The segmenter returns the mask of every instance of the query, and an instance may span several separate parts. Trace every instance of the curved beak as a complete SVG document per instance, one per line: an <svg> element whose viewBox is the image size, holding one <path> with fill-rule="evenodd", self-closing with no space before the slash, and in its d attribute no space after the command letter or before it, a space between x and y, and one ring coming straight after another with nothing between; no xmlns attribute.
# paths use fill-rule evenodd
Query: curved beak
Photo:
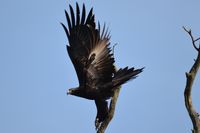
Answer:
<svg viewBox="0 0 200 133"><path fill-rule="evenodd" d="M67 90L67 95L70 95L71 94L71 90L69 90L71 89Z"/></svg>

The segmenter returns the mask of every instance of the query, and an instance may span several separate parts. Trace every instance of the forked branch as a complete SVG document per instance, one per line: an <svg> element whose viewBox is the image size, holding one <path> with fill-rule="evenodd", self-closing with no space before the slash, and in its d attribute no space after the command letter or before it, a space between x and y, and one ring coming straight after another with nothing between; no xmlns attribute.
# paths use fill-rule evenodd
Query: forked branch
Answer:
<svg viewBox="0 0 200 133"><path fill-rule="evenodd" d="M200 47L197 47L195 43L199 40L200 40L200 37L196 39L195 40L192 34L192 31L191 30L187 30L184 26L183 28L189 35L192 41L193 46L198 52L197 58L196 58L194 63L189 72L186 72L186 77L187 79L184 93L185 101L185 105L189 115L191 119L193 124L193 128L192 133L200 133L200 122L199 115L196 111L193 106L192 99L192 86L195 79L197 73L200 66Z"/></svg>
<svg viewBox="0 0 200 133"><path fill-rule="evenodd" d="M193 37L191 29L187 30L184 26L183 28L189 35L192 41L193 46L198 52L200 49L200 45L198 48L195 43L199 40L200 40L200 37L196 39L193 38L195 37Z"/></svg>

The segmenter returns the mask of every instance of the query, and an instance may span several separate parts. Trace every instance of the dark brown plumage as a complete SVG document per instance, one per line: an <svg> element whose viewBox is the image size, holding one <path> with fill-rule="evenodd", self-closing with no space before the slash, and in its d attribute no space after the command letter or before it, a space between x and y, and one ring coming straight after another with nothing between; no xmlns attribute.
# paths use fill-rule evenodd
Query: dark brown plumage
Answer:
<svg viewBox="0 0 200 133"><path fill-rule="evenodd" d="M138 74L142 72L143 68L141 69L128 68L120 69L116 72L114 65L114 58L110 48L110 36L107 29L103 25L103 29L100 28L100 24L98 24L98 29L96 26L95 20L92 8L86 17L86 11L85 6L83 3L82 14L81 16L79 5L76 2L76 15L72 8L69 4L70 11L70 15L67 11L65 11L68 27L61 23L65 31L68 38L69 44L67 46L67 50L70 58L73 64L77 74L79 82L79 87L68 90L68 94L73 95L92 100L95 100L95 102L97 109L96 123L100 123L104 121L104 120L108 114L108 108L106 100L112 97L115 89L129 80L135 78Z"/></svg>

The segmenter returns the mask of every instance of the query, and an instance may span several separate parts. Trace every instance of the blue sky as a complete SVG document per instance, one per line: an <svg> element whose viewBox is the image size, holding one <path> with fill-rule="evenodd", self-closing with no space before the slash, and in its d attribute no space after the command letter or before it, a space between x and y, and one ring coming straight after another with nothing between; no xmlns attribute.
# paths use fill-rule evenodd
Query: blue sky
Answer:
<svg viewBox="0 0 200 133"><path fill-rule="evenodd" d="M143 73L136 79L124 85L121 91L117 104L115 116L107 130L108 133L128 133L132 132L143 133L170 133L177 132L186 133L191 132L192 125L185 108L184 104L183 93L185 85L185 72L189 70L197 53L193 48L189 36L183 31L182 26L185 26L193 30L194 36L199 37L200 35L199 0L195 0L191 1L187 0L153 0L149 1L141 0L125 0L121 1L111 0L78 0L79 4L85 3L87 11L94 6L94 12L97 20L108 25L111 32L111 44L119 43L115 49L115 58L117 67L133 66L137 68L146 67ZM71 4L75 7L75 1L57 0L19 0L15 1L7 0L0 0L0 7L0 76L0 133L79 133L84 132L91 133L95 132L94 121L96 114L96 110L94 102L76 97L66 95L67 89L78 85L77 78L72 64L66 51L65 46L68 42L60 22L66 23L64 9L69 10L68 5ZM198 73L197 79L194 85L193 97L195 108L200 112L199 96L200 76Z"/></svg>

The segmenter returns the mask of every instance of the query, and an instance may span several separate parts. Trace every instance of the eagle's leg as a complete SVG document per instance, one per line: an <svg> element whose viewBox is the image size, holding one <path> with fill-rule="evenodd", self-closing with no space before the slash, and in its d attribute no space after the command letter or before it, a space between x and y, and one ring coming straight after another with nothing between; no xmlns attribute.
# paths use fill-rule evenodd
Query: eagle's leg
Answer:
<svg viewBox="0 0 200 133"><path fill-rule="evenodd" d="M97 117L96 116L95 123L95 127L97 131L101 125L102 122L99 122L99 118Z"/></svg>
<svg viewBox="0 0 200 133"><path fill-rule="evenodd" d="M102 123L106 118L108 115L108 105L106 104L108 104L106 100L100 99L96 99L95 102L97 109L97 115L95 120L95 124L96 130L98 130Z"/></svg>

